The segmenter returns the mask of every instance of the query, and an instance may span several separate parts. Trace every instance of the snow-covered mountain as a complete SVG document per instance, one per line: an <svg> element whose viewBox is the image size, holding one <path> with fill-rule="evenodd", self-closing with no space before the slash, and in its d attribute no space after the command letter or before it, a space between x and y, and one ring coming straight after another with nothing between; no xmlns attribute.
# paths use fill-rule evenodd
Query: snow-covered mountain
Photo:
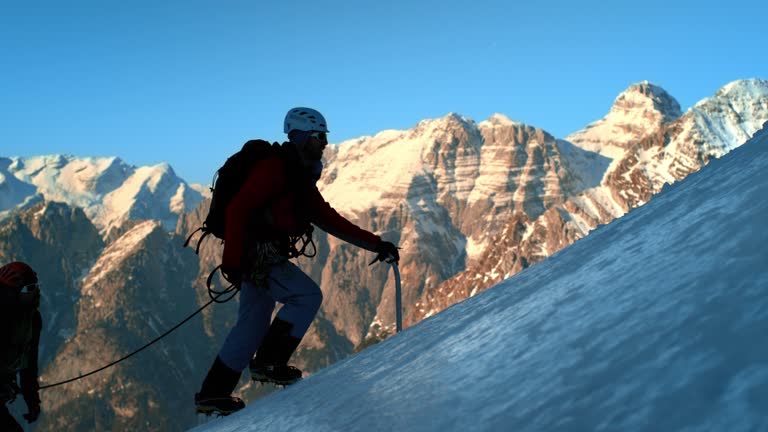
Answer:
<svg viewBox="0 0 768 432"><path fill-rule="evenodd" d="M0 157L0 218L7 217L9 210L30 205L41 200L63 202L71 206L82 208L104 235L109 235L114 230L119 230L127 220L153 219L162 221L166 229L173 230L180 214L192 210L203 198L205 192L198 186L193 187L177 176L171 167L165 163L147 167L135 167L127 164L117 157L101 158L79 158L69 155L53 155L27 158L13 157Z"/></svg>
<svg viewBox="0 0 768 432"><path fill-rule="evenodd" d="M636 207L652 201L666 183L679 181L745 141L768 117L768 82L759 80L733 82L682 114L673 97L649 82L632 86L619 96L606 117L562 140L540 128L519 123L499 114L478 123L458 114L423 121L406 131L389 131L328 147L323 178L319 184L327 200L354 222L401 246L406 326L413 325L533 265ZM45 314L49 326L43 363L46 382L98 367L142 344L208 300L204 281L221 257L221 244L209 237L197 257L189 250L178 252L185 237L202 223L208 208L205 199L190 211L185 211L205 190L182 182L166 164L135 169L114 158L77 159L65 155L23 159L0 158L0 203L10 209L0 221L0 259L24 259L46 270ZM43 422L40 430L57 430L68 421L86 430L117 424L128 429L146 420L174 430L189 424L186 416L166 423L164 408L183 409L237 315L235 301L206 309L185 339L184 349L159 352L151 361L170 363L191 381L176 392L145 388L174 380L157 376L131 362L101 379L97 375L72 390L50 390L49 411L55 410L59 420ZM317 231L317 258L297 261L324 288L324 305L293 360L311 374L388 335L394 322L394 281L387 265L367 266L373 255ZM241 387L247 400L253 400L263 392L246 384ZM113 401L102 401L114 385L126 389ZM156 300L163 290L171 290L169 303ZM101 357L82 351L104 345Z"/></svg>
<svg viewBox="0 0 768 432"><path fill-rule="evenodd" d="M446 310L369 349L247 407L242 411L196 428L195 432L306 431L593 431L768 431L768 344L763 343L768 330L768 233L764 226L768 216L768 130L760 136L666 190L643 207L637 209L525 271L464 302Z"/></svg>

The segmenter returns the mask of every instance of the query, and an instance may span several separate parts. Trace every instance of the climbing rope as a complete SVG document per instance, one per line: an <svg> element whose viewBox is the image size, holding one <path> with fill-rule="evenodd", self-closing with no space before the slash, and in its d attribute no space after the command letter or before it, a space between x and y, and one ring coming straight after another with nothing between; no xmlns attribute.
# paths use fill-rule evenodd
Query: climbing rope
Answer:
<svg viewBox="0 0 768 432"><path fill-rule="evenodd" d="M208 292L211 299L205 304L183 320L156 338L129 354L102 367L82 375L63 381L39 387L41 390L58 386L79 380L100 372L128 359L154 344L183 325L210 305L215 302L219 303L223 303L232 299L236 294L239 289L238 285L232 284L227 288L221 291L217 291L211 288L210 283L208 285ZM233 293L229 297L224 300L218 300L218 298L229 293Z"/></svg>

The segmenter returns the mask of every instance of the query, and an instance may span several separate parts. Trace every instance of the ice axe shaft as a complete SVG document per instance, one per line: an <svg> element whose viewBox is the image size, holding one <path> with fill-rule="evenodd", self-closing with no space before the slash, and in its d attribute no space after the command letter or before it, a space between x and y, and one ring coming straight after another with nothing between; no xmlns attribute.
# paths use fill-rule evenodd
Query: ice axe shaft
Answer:
<svg viewBox="0 0 768 432"><path fill-rule="evenodd" d="M402 331L402 304L401 281L400 274L398 266L396 262L391 263L395 278L395 291L396 313L396 331L398 332Z"/></svg>
<svg viewBox="0 0 768 432"><path fill-rule="evenodd" d="M381 255L375 258L368 266L372 265L378 261L385 261L392 265L393 273L394 271L396 290L395 294L396 310L396 332L402 331L402 304L401 281L398 264L394 257L390 255L385 258Z"/></svg>

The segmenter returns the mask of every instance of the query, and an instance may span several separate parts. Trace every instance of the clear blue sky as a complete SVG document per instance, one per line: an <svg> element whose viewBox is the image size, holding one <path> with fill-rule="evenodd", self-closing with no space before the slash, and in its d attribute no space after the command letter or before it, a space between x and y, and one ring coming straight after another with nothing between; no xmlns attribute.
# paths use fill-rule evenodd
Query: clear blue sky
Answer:
<svg viewBox="0 0 768 432"><path fill-rule="evenodd" d="M549 1L545 2L485 1L232 1L0 1L0 156L70 153L79 156L117 156L136 166L168 161L187 181L206 183L225 158L249 138L282 139L282 118L292 106L311 106L323 111L329 122L331 143L389 129L408 129L421 120L456 112L481 122L496 111L562 137L605 115L617 94L636 81L649 80L670 92L685 109L734 79L768 78L766 11L765 1Z"/></svg>

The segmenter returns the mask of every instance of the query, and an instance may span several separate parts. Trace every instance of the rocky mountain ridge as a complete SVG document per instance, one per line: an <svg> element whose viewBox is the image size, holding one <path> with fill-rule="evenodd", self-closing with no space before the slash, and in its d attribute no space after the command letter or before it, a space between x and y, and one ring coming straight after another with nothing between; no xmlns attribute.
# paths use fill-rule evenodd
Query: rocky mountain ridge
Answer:
<svg viewBox="0 0 768 432"><path fill-rule="evenodd" d="M664 91L655 86L643 84L633 86L619 96L608 115L558 143L559 149L569 149L573 144L579 148L596 150L595 154L587 154L593 161L603 158L601 179L598 184L570 194L564 202L551 206L541 217L533 219L517 212L494 240L477 264L460 273L432 292L427 292L408 316L407 322L416 322L474 294L551 255L596 228L647 202L666 185L679 181L702 167L710 160L721 156L746 141L768 121L768 82L763 80L748 80L729 84L711 98L703 100L684 113L680 113L677 103ZM641 106L641 115L627 113L627 100L634 101L629 108ZM647 123L638 126L626 121L637 117L648 119ZM590 170L569 170L573 172L595 172ZM641 102L643 97L649 98L645 104Z"/></svg>

